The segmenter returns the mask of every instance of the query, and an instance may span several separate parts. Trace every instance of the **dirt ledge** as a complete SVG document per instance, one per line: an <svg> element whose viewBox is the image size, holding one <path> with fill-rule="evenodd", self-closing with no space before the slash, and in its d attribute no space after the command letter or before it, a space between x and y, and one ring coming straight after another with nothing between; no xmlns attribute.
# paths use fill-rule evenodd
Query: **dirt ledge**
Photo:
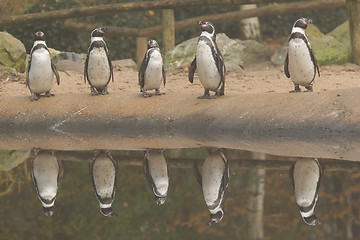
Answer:
<svg viewBox="0 0 360 240"><path fill-rule="evenodd" d="M96 149L137 149L151 147L171 148L212 146L261 151L274 154L357 160L360 142L360 88L322 92L290 94L286 93L253 94L231 93L218 99L200 100L193 93L171 94L145 99L138 95L126 95L114 93L104 96L91 97L89 93L61 94L51 98L43 98L36 102L30 102L28 96L12 96L0 98L0 149L27 149L36 147L65 150Z"/></svg>

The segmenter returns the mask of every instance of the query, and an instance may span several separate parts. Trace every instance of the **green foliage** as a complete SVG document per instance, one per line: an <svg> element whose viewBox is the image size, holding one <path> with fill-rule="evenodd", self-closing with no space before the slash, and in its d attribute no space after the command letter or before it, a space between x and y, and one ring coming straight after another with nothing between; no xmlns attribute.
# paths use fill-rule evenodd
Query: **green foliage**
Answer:
<svg viewBox="0 0 360 240"><path fill-rule="evenodd" d="M6 30L22 41L29 53L32 46L34 33L39 30L42 30L46 36L48 46L63 51L86 52L90 41L89 33L79 32L75 33L64 30L64 21L55 21L33 25L7 28ZM313 19L314 24L318 26L325 34L346 20L346 8L339 8L341 9L320 10L274 16L260 18L262 35L266 38L268 37L275 38L283 37L288 35L295 20L301 17L308 17ZM78 21L98 24L104 26L116 26L123 27L144 28L161 24L161 10L148 11L126 12L125 13L72 19L72 21ZM108 45L112 59L136 58L136 39L122 36L104 36ZM180 9L175 9L175 16L177 21L192 17L213 14L230 12L238 9L237 7L231 6L222 7L216 6L208 7L196 7ZM54 10L66 9L82 6L75 0L45 0L40 3L32 5L25 13L40 12ZM231 38L239 38L240 35L238 22L230 22L215 25L218 33L224 32ZM188 39L199 35L200 31L195 21L193 28L187 29L176 33L176 44ZM118 2L128 2L124 0L117 1L115 0L101 0L91 2L93 6ZM162 44L161 36L153 36L158 41L161 48Z"/></svg>

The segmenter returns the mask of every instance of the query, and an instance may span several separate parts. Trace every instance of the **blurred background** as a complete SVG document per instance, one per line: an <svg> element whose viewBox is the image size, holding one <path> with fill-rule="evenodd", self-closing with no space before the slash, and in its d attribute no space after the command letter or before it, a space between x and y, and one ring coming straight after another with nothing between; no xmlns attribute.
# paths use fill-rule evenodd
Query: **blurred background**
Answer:
<svg viewBox="0 0 360 240"><path fill-rule="evenodd" d="M301 17L308 17L313 19L313 23L325 34L329 32L347 20L346 7L318 10L264 17L259 18L261 38L257 40L264 44L279 46L285 43L290 32L295 20ZM33 43L33 36L34 32L41 30L46 33L47 41L49 47L64 51L81 53L86 52L90 39L90 33L66 31L63 20L32 25L11 27L4 29L20 40L25 44L27 52L29 52ZM118 3L129 1L101 0L97 1L91 0L47 0L43 1L37 0L2 0L0 11L1 16L21 15L19 14L65 9L86 6L94 6L102 4ZM100 16L78 18L74 18L70 21L75 21L91 23L99 25L124 27L141 28L152 27L150 26L161 25L161 10L148 10ZM106 40L109 46L112 59L123 59L130 58L136 60L136 38L132 38L120 36L106 36ZM223 7L215 6L198 7L175 9L175 20L177 21L193 17L212 14L226 13L232 11L238 11L241 7L227 6ZM242 33L239 21L235 22L228 22L216 25L217 33L224 33L231 38L245 39L244 34ZM199 29L195 23L193 28L175 32L175 44L179 44L185 40L195 37L199 35ZM162 39L161 35L153 36L159 43L162 47ZM133 2L140 2L140 0L130 1Z"/></svg>

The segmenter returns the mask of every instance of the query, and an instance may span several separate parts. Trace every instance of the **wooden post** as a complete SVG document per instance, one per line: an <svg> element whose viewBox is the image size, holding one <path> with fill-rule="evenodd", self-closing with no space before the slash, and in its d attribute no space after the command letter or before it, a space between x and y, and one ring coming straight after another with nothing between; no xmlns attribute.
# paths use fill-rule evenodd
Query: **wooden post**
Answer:
<svg viewBox="0 0 360 240"><path fill-rule="evenodd" d="M351 41L352 57L352 62L358 65L360 65L360 0L346 0L346 5L348 13L349 20L350 36Z"/></svg>
<svg viewBox="0 0 360 240"><path fill-rule="evenodd" d="M147 44L148 38L144 37L138 37L136 38L137 48L137 58L136 63L137 61L137 66L138 70L139 70L142 63L144 57L147 50Z"/></svg>
<svg viewBox="0 0 360 240"><path fill-rule="evenodd" d="M166 9L162 10L162 24L163 28L162 37L163 41L162 52L163 54L175 47L175 23L174 10L172 9Z"/></svg>

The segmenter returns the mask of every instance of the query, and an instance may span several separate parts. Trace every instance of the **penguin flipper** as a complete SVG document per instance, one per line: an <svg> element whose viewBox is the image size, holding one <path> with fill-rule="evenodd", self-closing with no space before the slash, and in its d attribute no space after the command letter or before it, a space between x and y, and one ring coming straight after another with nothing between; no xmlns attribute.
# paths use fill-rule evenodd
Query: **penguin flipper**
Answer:
<svg viewBox="0 0 360 240"><path fill-rule="evenodd" d="M318 72L318 76L320 77L320 73L318 63L317 65L317 61L313 52L311 48L309 49L311 58L314 64L315 75L316 75L316 71Z"/></svg>
<svg viewBox="0 0 360 240"><path fill-rule="evenodd" d="M106 49L106 53L107 57L110 70L110 71L109 82L111 78L113 83L114 81L113 68L111 60L109 54L107 47L104 49Z"/></svg>
<svg viewBox="0 0 360 240"><path fill-rule="evenodd" d="M193 84L193 80L195 72L197 66L196 65L196 56L189 67L188 78L191 84L192 82Z"/></svg>
<svg viewBox="0 0 360 240"><path fill-rule="evenodd" d="M193 174L195 178L202 188L202 177L200 173L198 165L196 159L193 164Z"/></svg>
<svg viewBox="0 0 360 240"><path fill-rule="evenodd" d="M145 82L145 73L149 60L148 52L147 51L144 57L143 61L140 67L138 74L138 82L142 90L144 88Z"/></svg>
<svg viewBox="0 0 360 240"><path fill-rule="evenodd" d="M222 85L220 89L220 95L224 95L225 86L225 82L226 68L222 57L220 54L219 62L219 66L218 68L220 69L219 74L220 72L221 83Z"/></svg>
<svg viewBox="0 0 360 240"><path fill-rule="evenodd" d="M86 56L84 68L84 81L86 84L86 81L88 77L88 68L89 54L86 55Z"/></svg>
<svg viewBox="0 0 360 240"><path fill-rule="evenodd" d="M288 68L289 59L288 58L288 53L287 53L284 65L284 71L287 78L290 78L290 74Z"/></svg>
<svg viewBox="0 0 360 240"><path fill-rule="evenodd" d="M57 83L58 86L60 83L60 77L57 69L54 63L51 61L51 66L52 70L56 77Z"/></svg>
<svg viewBox="0 0 360 240"><path fill-rule="evenodd" d="M221 148L219 151L219 154L222 158L224 162L225 166L225 171L223 177L224 188L226 189L228 186L230 178L230 168L229 163L226 156L226 152L225 154Z"/></svg>
<svg viewBox="0 0 360 240"><path fill-rule="evenodd" d="M295 164L296 162L292 164L289 170L289 177L292 185L295 190L294 176L293 173L294 175L294 170Z"/></svg>
<svg viewBox="0 0 360 240"><path fill-rule="evenodd" d="M31 61L32 59L31 58L32 54L30 54L29 61L28 62L28 66L26 74L26 87L29 87L29 73L31 66Z"/></svg>
<svg viewBox="0 0 360 240"><path fill-rule="evenodd" d="M162 68L162 74L164 83L163 83L165 87L166 81L166 75L164 65L163 63Z"/></svg>
<svg viewBox="0 0 360 240"><path fill-rule="evenodd" d="M59 171L57 178L57 182L58 184L62 181L64 173L63 162L60 160L56 160L58 161Z"/></svg>

